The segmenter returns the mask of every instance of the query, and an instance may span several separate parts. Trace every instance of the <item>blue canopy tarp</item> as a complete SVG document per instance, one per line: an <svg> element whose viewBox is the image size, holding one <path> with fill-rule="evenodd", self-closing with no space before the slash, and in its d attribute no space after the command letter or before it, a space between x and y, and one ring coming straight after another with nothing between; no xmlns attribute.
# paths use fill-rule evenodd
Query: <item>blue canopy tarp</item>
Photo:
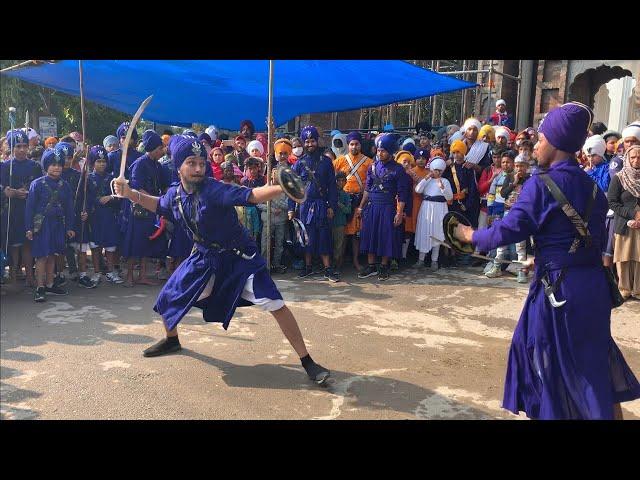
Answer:
<svg viewBox="0 0 640 480"><path fill-rule="evenodd" d="M164 124L188 126L192 123L213 124L225 129L237 129L242 120L251 119L259 131L266 124L268 99L269 60L83 60L84 95L86 99L132 115L143 99L150 95L155 96L143 115L145 120ZM275 60L274 65L274 88L273 113L275 125L280 125L301 114L310 113L344 111L395 103L473 87L477 85L433 72L400 60ZM29 67L9 72L8 75L75 96L79 95L78 60L66 60L51 64Z"/></svg>

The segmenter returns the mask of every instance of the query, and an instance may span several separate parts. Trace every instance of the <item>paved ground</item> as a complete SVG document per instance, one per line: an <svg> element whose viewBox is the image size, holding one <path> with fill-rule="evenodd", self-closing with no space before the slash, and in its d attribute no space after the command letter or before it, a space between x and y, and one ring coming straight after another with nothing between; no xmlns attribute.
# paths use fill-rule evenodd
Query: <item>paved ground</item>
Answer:
<svg viewBox="0 0 640 480"><path fill-rule="evenodd" d="M455 269L432 274L408 269L386 282L359 280L350 272L341 283L331 284L318 278L298 281L289 273L276 282L299 321L313 357L334 372L331 385L324 389L309 383L292 349L284 339L272 317L253 307L239 310L227 333L218 324L204 324L199 310L193 310L183 322L181 332L182 354L150 359L142 358L141 351L160 337L162 324L152 309L158 287L101 285L92 291L73 286L69 297L50 297L45 304L34 304L30 290L1 290L1 419L519 419L500 409L508 345L527 290L510 275L494 281L484 278L478 269ZM640 375L640 302L633 301L614 311L612 322L613 335L634 372ZM623 404L626 418L640 419L640 401Z"/></svg>

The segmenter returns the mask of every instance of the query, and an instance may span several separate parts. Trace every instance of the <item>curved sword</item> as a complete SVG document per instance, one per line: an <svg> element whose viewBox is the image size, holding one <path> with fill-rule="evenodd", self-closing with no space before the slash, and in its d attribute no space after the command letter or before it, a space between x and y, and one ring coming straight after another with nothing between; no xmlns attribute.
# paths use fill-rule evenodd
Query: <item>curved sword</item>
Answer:
<svg viewBox="0 0 640 480"><path fill-rule="evenodd" d="M118 180L123 180L126 167L126 159L128 147L134 130L143 112L152 99L154 95L149 95L140 105L138 109L135 113L131 121L128 129L126 135L124 144L122 146L122 155L120 167L120 172ZM114 183L116 179L111 181L111 191L114 196L118 196L115 192Z"/></svg>

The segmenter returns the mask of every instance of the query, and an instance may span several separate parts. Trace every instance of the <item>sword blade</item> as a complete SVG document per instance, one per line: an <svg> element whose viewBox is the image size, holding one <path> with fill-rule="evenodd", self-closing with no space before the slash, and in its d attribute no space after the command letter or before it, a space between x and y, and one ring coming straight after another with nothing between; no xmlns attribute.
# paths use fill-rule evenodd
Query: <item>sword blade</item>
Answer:
<svg viewBox="0 0 640 480"><path fill-rule="evenodd" d="M509 260L497 259L482 255L478 254L470 254L471 257L482 259L493 262L496 262L500 264L519 264L523 265L527 262L525 262L514 260ZM454 247L447 242L439 239L433 236L430 236L431 240L439 242L442 245L451 250L456 251Z"/></svg>
<svg viewBox="0 0 640 480"><path fill-rule="evenodd" d="M152 99L154 95L149 95L140 105L138 109L135 113L130 123L128 130L126 134L125 141L123 145L122 155L120 169L120 174L119 178L124 179L124 174L126 166L126 159L128 147L134 130L143 112Z"/></svg>

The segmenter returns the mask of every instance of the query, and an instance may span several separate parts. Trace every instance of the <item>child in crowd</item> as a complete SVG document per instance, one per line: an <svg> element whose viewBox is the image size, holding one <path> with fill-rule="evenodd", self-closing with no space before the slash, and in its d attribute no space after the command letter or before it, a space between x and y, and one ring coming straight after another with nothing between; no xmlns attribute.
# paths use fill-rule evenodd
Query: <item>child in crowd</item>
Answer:
<svg viewBox="0 0 640 480"><path fill-rule="evenodd" d="M507 215L512 206L515 204L525 181L531 176L528 172L529 166L529 161L518 154L511 169L508 162L502 164L505 177L499 192L500 197L504 199L503 206L503 217ZM526 240L515 244L515 250L519 261L525 261L527 258L526 245ZM502 270L499 263L495 262L493 266L485 275L491 279L502 275ZM497 247L496 260L504 259L504 255L507 250L512 250L513 245ZM523 270L519 270L517 279L518 283L527 283L527 273Z"/></svg>
<svg viewBox="0 0 640 480"><path fill-rule="evenodd" d="M414 244L419 253L419 259L415 267L422 267L427 253L431 250L431 270L435 272L438 268L438 262L440 242L431 237L444 241L443 220L448 211L447 201L453 200L453 193L450 183L446 178L442 178L442 174L446 168L445 160L437 156L430 161L430 173L418 183L414 191L422 195L423 199L419 211Z"/></svg>
<svg viewBox="0 0 640 480"><path fill-rule="evenodd" d="M252 156L245 161L246 174L241 181L241 185L250 188L255 188L266 184L264 176L260 173L262 169L262 159ZM259 240L260 237L261 225L259 212L256 206L244 206L244 226L248 229L250 234L254 240ZM262 148L262 144L258 141L251 141L250 145L256 142Z"/></svg>
<svg viewBox="0 0 640 480"><path fill-rule="evenodd" d="M271 221L270 225L271 235L275 240L271 265L271 272L283 274L287 270L286 266L281 265L282 256L284 248L285 235L287 227L287 214L288 208L287 201L288 197L283 192L280 196L271 200ZM266 227L267 219L267 203L262 203L257 205L257 207L261 213L261 219L263 224L261 245L262 249L261 254L266 260L268 250L271 246L270 238L267 238L267 231ZM272 183L276 184L276 172L275 168L272 172Z"/></svg>
<svg viewBox="0 0 640 480"><path fill-rule="evenodd" d="M94 202L95 206L93 214L90 218L90 244L95 275L94 281L100 281L100 260L104 249L107 262L107 270L106 277L109 282L116 284L122 284L123 280L114 269L115 260L115 254L119 239L119 231L115 228L121 200L111 195L110 185L113 175L107 172L108 152L104 147L97 145L90 149L87 160L94 170L89 176L89 181L94 193Z"/></svg>
<svg viewBox="0 0 640 480"><path fill-rule="evenodd" d="M518 153L524 161L526 161L529 167L533 167L537 164L533 156L533 143L528 139L524 139L519 143L518 148Z"/></svg>
<svg viewBox="0 0 640 480"><path fill-rule="evenodd" d="M36 261L36 289L34 298L36 302L42 302L46 300L45 294L66 295L67 291L54 284L54 272L56 255L63 256L66 248L66 238L72 238L75 234L72 226L74 221L73 200L72 193L68 183L60 178L65 160L61 152L57 150L49 149L43 154L42 162L46 175L35 180L31 183L26 203L25 216L26 238L32 242L32 253Z"/></svg>
<svg viewBox="0 0 640 480"><path fill-rule="evenodd" d="M351 198L349 194L344 191L347 179L345 172L340 171L335 174L338 196L337 205L338 207L333 219L332 236L333 234L333 253L334 267L337 272L342 268L345 246L345 226L347 223L347 218L351 211Z"/></svg>
<svg viewBox="0 0 640 480"><path fill-rule="evenodd" d="M480 205L479 228L485 228L487 225L487 220L489 204L492 205L495 195L489 195L489 190L492 183L502 171L501 160L503 149L497 149L492 152L492 157L493 163L485 168L481 174L478 184L478 191L480 195Z"/></svg>

